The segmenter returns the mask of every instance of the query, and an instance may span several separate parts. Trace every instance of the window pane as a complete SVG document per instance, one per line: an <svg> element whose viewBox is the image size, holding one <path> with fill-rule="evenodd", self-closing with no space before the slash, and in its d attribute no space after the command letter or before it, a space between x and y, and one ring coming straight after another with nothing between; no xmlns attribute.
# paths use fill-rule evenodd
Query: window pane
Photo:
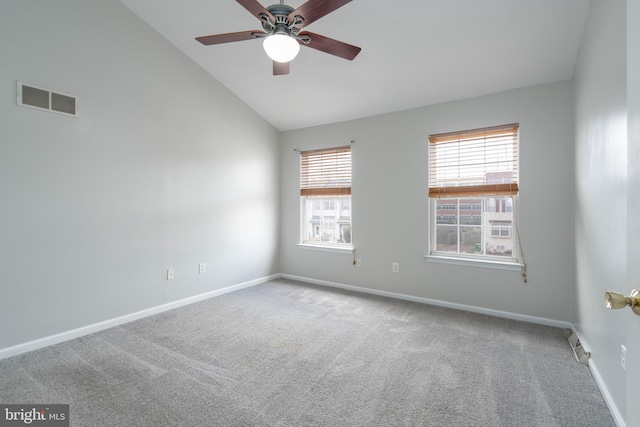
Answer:
<svg viewBox="0 0 640 427"><path fill-rule="evenodd" d="M460 226L460 253L470 254L481 253L482 251L481 227L476 227Z"/></svg>
<svg viewBox="0 0 640 427"><path fill-rule="evenodd" d="M443 252L452 252L457 253L458 249L458 226L436 226L436 250Z"/></svg>
<svg viewBox="0 0 640 427"><path fill-rule="evenodd" d="M512 197L487 198L486 206L492 209L486 209L485 215L486 235L485 250L487 255L497 256L512 257L514 241L513 237L513 201Z"/></svg>
<svg viewBox="0 0 640 427"><path fill-rule="evenodd" d="M340 231L342 240L346 243L351 243L351 227L349 224L345 224L340 226Z"/></svg>
<svg viewBox="0 0 640 427"><path fill-rule="evenodd" d="M308 197L304 198L302 215L303 231L302 243L335 244L339 245L342 244L349 245L351 242L351 225L350 196L340 196L338 197Z"/></svg>
<svg viewBox="0 0 640 427"><path fill-rule="evenodd" d="M436 201L436 224L458 224L458 199L440 199Z"/></svg>
<svg viewBox="0 0 640 427"><path fill-rule="evenodd" d="M482 225L482 211L479 199L460 199L460 225Z"/></svg>

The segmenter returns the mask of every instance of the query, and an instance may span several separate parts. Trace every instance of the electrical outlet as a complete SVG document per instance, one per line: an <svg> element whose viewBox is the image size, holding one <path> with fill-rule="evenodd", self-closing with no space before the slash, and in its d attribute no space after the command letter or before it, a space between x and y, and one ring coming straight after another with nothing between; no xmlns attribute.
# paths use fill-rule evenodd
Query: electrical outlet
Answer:
<svg viewBox="0 0 640 427"><path fill-rule="evenodd" d="M625 346L623 345L621 345L621 365L624 371L625 369L626 371L626 352L627 350Z"/></svg>
<svg viewBox="0 0 640 427"><path fill-rule="evenodd" d="M206 273L206 264L204 263L199 263L199 274L203 274Z"/></svg>
<svg viewBox="0 0 640 427"><path fill-rule="evenodd" d="M174 280L175 276L175 272L174 269L168 269L167 272L167 280Z"/></svg>
<svg viewBox="0 0 640 427"><path fill-rule="evenodd" d="M396 273L399 272L399 263L395 262L393 263L392 264L392 272Z"/></svg>
<svg viewBox="0 0 640 427"><path fill-rule="evenodd" d="M356 266L357 268L361 268L362 266L362 261L361 259L357 259L356 262Z"/></svg>

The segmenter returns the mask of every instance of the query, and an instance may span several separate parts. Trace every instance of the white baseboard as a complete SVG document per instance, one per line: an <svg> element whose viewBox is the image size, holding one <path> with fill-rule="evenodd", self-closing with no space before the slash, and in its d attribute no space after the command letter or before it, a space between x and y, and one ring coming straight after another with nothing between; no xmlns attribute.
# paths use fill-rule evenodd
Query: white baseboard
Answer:
<svg viewBox="0 0 640 427"><path fill-rule="evenodd" d="M282 278L300 281L314 284L338 288L353 291L415 302L444 307L482 314L539 324L568 329L573 329L572 323L557 320L502 311L461 304L398 293L354 286L287 274L281 274Z"/></svg>
<svg viewBox="0 0 640 427"><path fill-rule="evenodd" d="M108 320L35 340L3 349L0 349L0 360L73 339L150 316L208 299L263 283L279 278L281 274L276 274L267 276L205 293L147 309Z"/></svg>
<svg viewBox="0 0 640 427"><path fill-rule="evenodd" d="M617 426L618 427L626 427L626 423L625 418L615 403L613 398L606 385L600 373L595 360L589 357L588 362L588 366L599 388L607 406ZM576 335L585 351L589 351L590 348L588 344L581 335L575 328L571 328Z"/></svg>
<svg viewBox="0 0 640 427"><path fill-rule="evenodd" d="M570 329L578 336L583 347L588 351L589 347L571 323L550 319L454 303L392 292L360 287L304 277L287 274L274 274L180 300L94 324L39 339L3 349L0 349L0 360L73 339L177 308L277 279L282 278L357 292L370 294L415 302L456 309L488 315L556 327ZM589 359L588 365L617 426L626 427L626 423L623 416L616 405L598 370L596 363L593 359Z"/></svg>
<svg viewBox="0 0 640 427"><path fill-rule="evenodd" d="M575 329L574 325L568 322L495 310L472 306L425 298L409 295L354 286L287 274L281 274L282 278L348 290L416 302L456 309L510 319L523 321L561 328L570 329L578 336L583 347L588 351L588 345ZM617 427L626 427L626 423L623 416L616 405L602 378L594 360L589 358L588 365L590 370L598 386Z"/></svg>

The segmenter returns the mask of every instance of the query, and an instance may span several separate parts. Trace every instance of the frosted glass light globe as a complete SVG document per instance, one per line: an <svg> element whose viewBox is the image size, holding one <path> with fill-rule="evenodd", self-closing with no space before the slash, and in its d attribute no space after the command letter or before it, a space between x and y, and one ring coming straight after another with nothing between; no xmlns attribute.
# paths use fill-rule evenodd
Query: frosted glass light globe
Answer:
<svg viewBox="0 0 640 427"><path fill-rule="evenodd" d="M300 50L300 46L298 42L290 36L282 34L275 34L265 38L263 44L264 49L268 56L274 61L284 63L289 62L295 58Z"/></svg>

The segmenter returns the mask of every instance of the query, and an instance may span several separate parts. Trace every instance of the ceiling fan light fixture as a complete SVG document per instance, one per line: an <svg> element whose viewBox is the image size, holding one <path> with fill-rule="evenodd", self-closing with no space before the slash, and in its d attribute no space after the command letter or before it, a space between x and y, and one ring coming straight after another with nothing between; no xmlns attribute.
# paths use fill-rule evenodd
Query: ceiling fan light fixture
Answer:
<svg viewBox="0 0 640 427"><path fill-rule="evenodd" d="M263 44L264 49L268 56L274 61L284 63L289 62L295 58L300 50L300 46L297 40L285 34L274 34L265 38Z"/></svg>

